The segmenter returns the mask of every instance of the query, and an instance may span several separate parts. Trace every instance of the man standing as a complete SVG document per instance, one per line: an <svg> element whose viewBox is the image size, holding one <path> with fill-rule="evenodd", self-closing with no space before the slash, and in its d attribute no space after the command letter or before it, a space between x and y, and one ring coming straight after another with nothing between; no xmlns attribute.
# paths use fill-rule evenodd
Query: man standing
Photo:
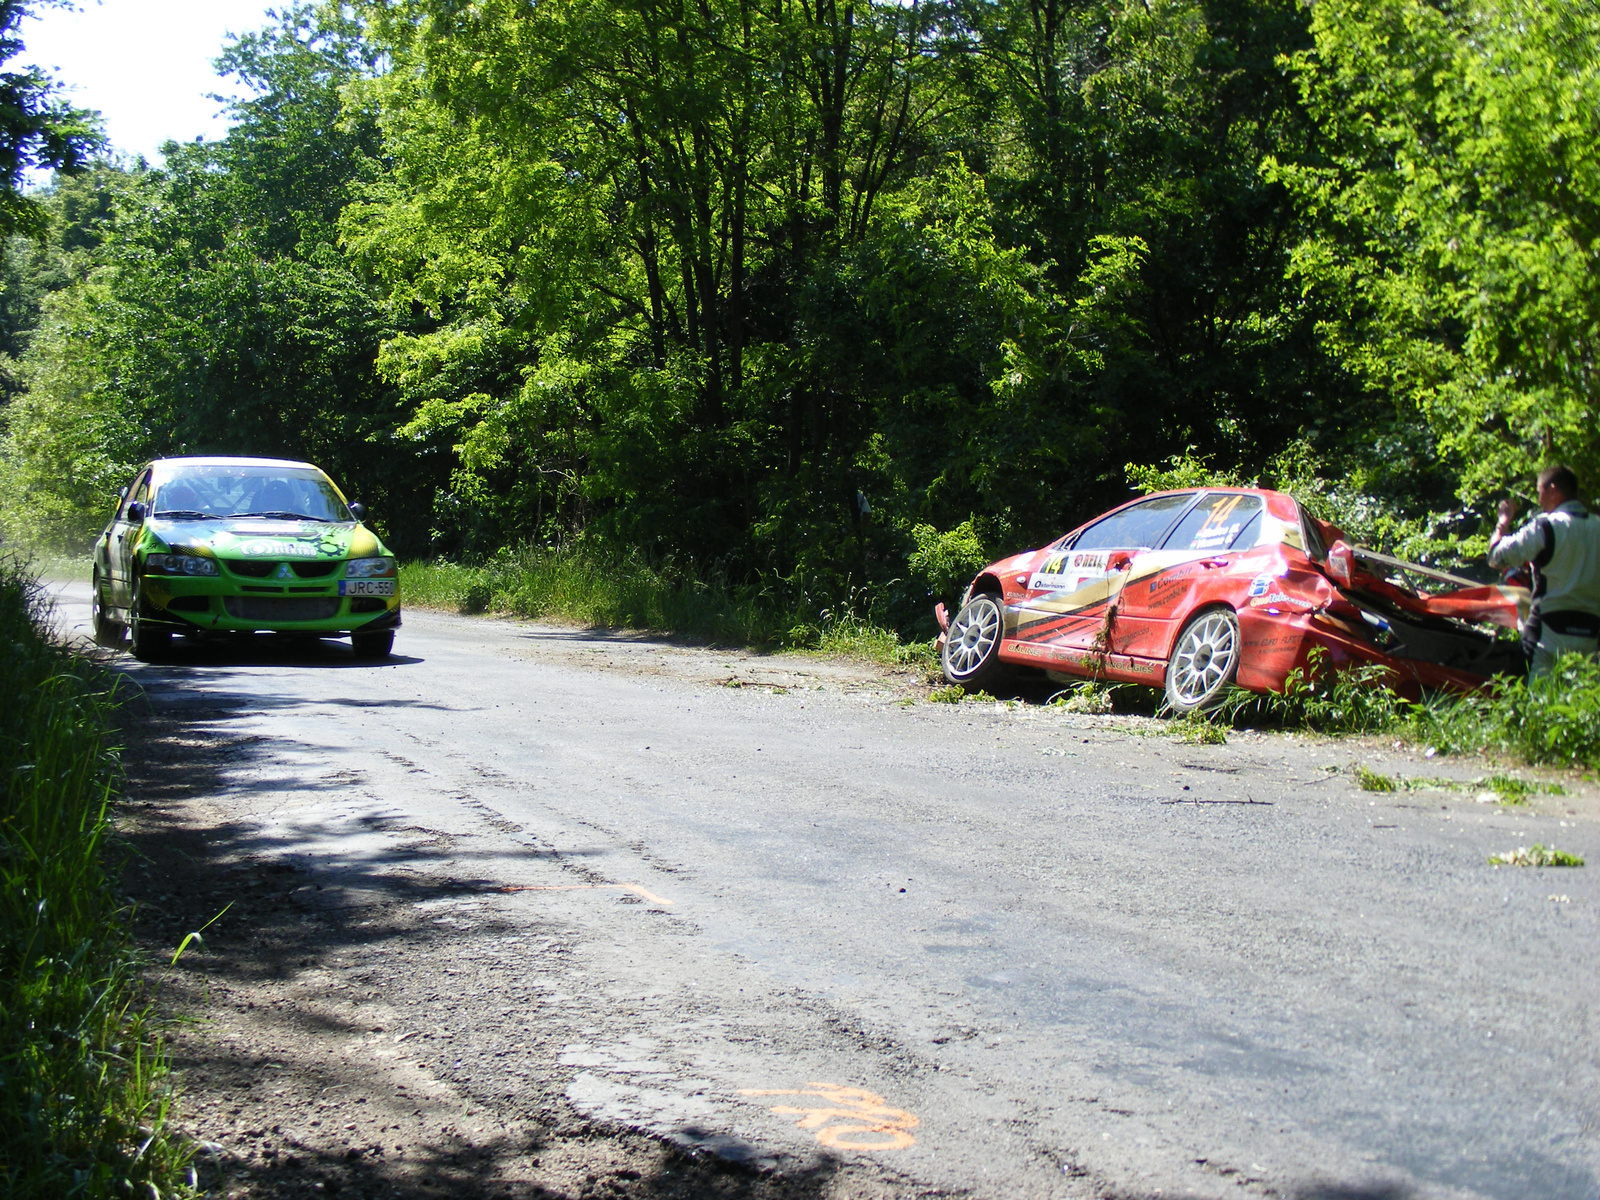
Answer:
<svg viewBox="0 0 1600 1200"><path fill-rule="evenodd" d="M1514 533L1510 532L1516 510L1513 501L1501 500L1496 528L1490 539L1488 563L1498 569L1528 564L1533 568L1533 603L1523 630L1523 646L1528 655L1530 680L1549 673L1558 654L1572 652L1595 655L1600 648L1600 518L1590 514L1578 496L1578 481L1573 471L1562 464L1544 468L1537 477L1538 499L1542 513Z"/></svg>

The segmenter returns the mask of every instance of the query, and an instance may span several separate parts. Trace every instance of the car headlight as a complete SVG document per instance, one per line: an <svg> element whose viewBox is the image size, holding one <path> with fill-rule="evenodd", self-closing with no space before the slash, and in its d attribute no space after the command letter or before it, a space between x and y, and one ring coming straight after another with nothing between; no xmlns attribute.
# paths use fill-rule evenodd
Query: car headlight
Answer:
<svg viewBox="0 0 1600 1200"><path fill-rule="evenodd" d="M191 555L167 554L150 554L145 558L144 565L147 574L199 576L215 576L219 573L216 563L213 559Z"/></svg>
<svg viewBox="0 0 1600 1200"><path fill-rule="evenodd" d="M395 570L393 557L370 557L349 560L346 565L345 578L367 578L392 575Z"/></svg>

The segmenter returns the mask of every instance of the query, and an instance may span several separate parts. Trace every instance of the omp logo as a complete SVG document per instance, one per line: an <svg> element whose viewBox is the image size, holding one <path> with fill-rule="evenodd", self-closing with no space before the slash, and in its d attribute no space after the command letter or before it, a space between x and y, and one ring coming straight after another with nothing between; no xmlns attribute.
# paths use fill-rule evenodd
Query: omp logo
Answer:
<svg viewBox="0 0 1600 1200"><path fill-rule="evenodd" d="M258 539L243 543L239 548L239 552L248 556L297 557L310 558L318 556L315 545L300 542L268 539Z"/></svg>

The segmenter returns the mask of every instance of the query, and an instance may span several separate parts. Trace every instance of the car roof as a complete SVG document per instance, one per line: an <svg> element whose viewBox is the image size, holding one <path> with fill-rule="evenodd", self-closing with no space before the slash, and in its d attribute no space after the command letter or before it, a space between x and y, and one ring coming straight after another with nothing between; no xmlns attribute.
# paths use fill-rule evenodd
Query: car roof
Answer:
<svg viewBox="0 0 1600 1200"><path fill-rule="evenodd" d="M163 468L173 466L259 466L286 468L320 470L313 464L301 461L259 457L238 456L234 457L220 456L182 456L154 460L150 465L154 468Z"/></svg>
<svg viewBox="0 0 1600 1200"><path fill-rule="evenodd" d="M1221 485L1198 484L1190 486L1143 494L1122 503L1129 504L1159 496L1172 495L1186 495L1204 492L1241 493L1268 496L1284 496L1292 500L1292 495L1274 489L1244 485Z"/></svg>

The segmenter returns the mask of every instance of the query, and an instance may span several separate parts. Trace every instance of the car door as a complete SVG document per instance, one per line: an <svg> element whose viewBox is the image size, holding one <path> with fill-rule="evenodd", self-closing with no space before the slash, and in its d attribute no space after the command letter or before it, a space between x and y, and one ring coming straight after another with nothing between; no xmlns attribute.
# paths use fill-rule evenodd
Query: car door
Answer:
<svg viewBox="0 0 1600 1200"><path fill-rule="evenodd" d="M1263 501L1253 493L1216 491L1202 494L1156 547L1134 554L1127 580L1120 594L1111 647L1116 653L1153 659L1163 657L1176 631L1176 620L1191 610L1190 595L1216 572L1225 570L1239 553L1254 547L1262 523Z"/></svg>
<svg viewBox="0 0 1600 1200"><path fill-rule="evenodd" d="M131 522L129 512L133 504L138 503L148 508L151 471L147 468L139 476L122 501L108 533L108 544L106 557L110 578L111 603L117 608L126 609L130 605L132 574L132 555L142 528L142 522Z"/></svg>
<svg viewBox="0 0 1600 1200"><path fill-rule="evenodd" d="M1132 560L1140 550L1156 546L1197 495L1187 492L1150 497L1107 514L1055 549L1028 578L1027 590L1017 605L1017 641L1042 643L1073 654L1103 652L1108 648L1105 639L1105 617L1109 605L1117 600Z"/></svg>

